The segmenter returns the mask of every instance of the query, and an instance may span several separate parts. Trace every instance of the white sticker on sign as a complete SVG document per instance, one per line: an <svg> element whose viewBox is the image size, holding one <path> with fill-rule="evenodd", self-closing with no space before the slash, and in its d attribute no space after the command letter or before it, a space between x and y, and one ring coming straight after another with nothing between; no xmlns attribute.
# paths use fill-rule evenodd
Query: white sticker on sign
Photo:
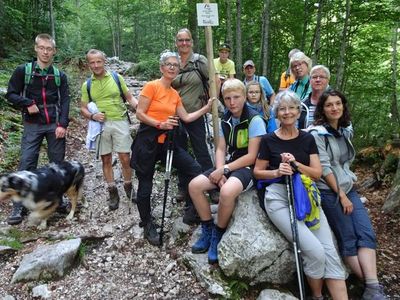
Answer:
<svg viewBox="0 0 400 300"><path fill-rule="evenodd" d="M219 25L218 12L218 7L216 3L197 3L196 7L197 9L197 16L198 26L217 26Z"/></svg>

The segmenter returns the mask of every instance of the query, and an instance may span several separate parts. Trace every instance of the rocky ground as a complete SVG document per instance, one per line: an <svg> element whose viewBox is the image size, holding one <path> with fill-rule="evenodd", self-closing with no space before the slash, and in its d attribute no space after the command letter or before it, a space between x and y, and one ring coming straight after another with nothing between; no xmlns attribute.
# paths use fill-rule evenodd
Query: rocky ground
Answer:
<svg viewBox="0 0 400 300"><path fill-rule="evenodd" d="M139 226L139 215L135 206L131 207L123 194L120 170L118 162L114 167L122 201L118 211L109 212L106 202L107 194L102 175L101 164L95 157L95 153L89 153L84 147L86 131L86 122L78 116L71 124L68 135L68 143L67 158L79 160L85 165L86 173L84 196L89 204L89 208L82 208L71 223L67 222L63 215L57 214L51 219L47 230L39 231L27 227L25 222L15 227L24 247L18 252L0 256L0 298L10 294L17 299L32 299L31 292L32 288L44 282L52 294L52 299L207 299L212 298L187 267L183 263L181 258L183 253L188 250L188 237L182 237L173 244L169 242L172 220L181 215L183 204L177 203L173 197L176 192L176 177L172 177L168 202L166 229L166 241L162 248L153 247L143 239L142 230ZM30 252L39 245L44 243L78 236L83 238L85 246L81 248L81 259L67 276L56 281L10 284L11 278L18 267L23 255ZM400 298L400 270L399 263L400 227L399 216L382 213L380 209L387 194L389 187L384 184L380 189L362 192L368 200L367 205L379 240L378 257L379 277L390 299ZM164 187L162 166L154 176L153 202L156 217L160 215ZM10 203L0 203L0 229L8 226L5 220L11 209ZM358 168L357 172L361 181L369 176L369 168ZM260 290L252 290L245 294L244 299L256 299Z"/></svg>

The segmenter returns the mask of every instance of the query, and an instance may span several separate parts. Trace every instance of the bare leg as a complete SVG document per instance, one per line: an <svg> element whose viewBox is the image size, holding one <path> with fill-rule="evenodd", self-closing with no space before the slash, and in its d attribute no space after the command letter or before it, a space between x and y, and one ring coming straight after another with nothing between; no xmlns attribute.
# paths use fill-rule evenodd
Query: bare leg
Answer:
<svg viewBox="0 0 400 300"><path fill-rule="evenodd" d="M345 282L345 280L337 279L325 279L326 284L331 296L335 300L346 300L348 299L347 288Z"/></svg>
<svg viewBox="0 0 400 300"><path fill-rule="evenodd" d="M195 207L202 221L207 221L212 219L212 217L209 203L204 193L209 190L215 189L216 187L207 177L203 175L199 175L190 181L188 189L189 193Z"/></svg>
<svg viewBox="0 0 400 300"><path fill-rule="evenodd" d="M364 279L377 279L376 257L376 252L374 249L366 248L359 248L358 251L358 259L362 270L364 275Z"/></svg>
<svg viewBox="0 0 400 300"><path fill-rule="evenodd" d="M347 265L349 266L353 273L355 273L358 278L362 280L364 279L364 275L359 261L359 257L357 256L348 256L344 258L344 259Z"/></svg>
<svg viewBox="0 0 400 300"><path fill-rule="evenodd" d="M114 183L114 178L112 166L112 153L104 155L101 156L102 162L103 174L105 179L107 183L113 185Z"/></svg>
<svg viewBox="0 0 400 300"><path fill-rule="evenodd" d="M238 178L234 177L230 177L221 188L218 209L218 218L217 223L218 227L222 228L226 228L228 225L233 212L235 207L235 202L237 197L243 190L243 186L241 182Z"/></svg>
<svg viewBox="0 0 400 300"><path fill-rule="evenodd" d="M323 279L314 279L307 276L307 280L312 291L312 296L315 297L321 297L322 295Z"/></svg>
<svg viewBox="0 0 400 300"><path fill-rule="evenodd" d="M130 154L128 153L118 153L119 159L121 163L122 167L122 174L125 182L131 182L132 180L132 170L130 166Z"/></svg>

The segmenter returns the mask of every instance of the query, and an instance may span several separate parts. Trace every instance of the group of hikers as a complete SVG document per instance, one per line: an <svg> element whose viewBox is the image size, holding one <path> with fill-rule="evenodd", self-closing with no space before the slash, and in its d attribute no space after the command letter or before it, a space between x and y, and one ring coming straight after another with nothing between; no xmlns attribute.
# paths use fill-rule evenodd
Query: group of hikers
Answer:
<svg viewBox="0 0 400 300"><path fill-rule="evenodd" d="M291 242L294 238L289 211L290 203L287 180L298 173L315 182L320 194L321 205L317 205L317 224L309 224L303 220L295 220L304 271L314 299L323 299L322 290L324 281L333 299L347 299L345 263L366 284L362 299L386 299L377 277L376 256L376 237L368 215L354 187L356 177L350 168L356 154L351 141L353 131L347 99L340 91L329 88L330 71L323 65L312 66L311 60L302 52L296 49L289 52L289 69L282 73L279 93L275 93L266 77L255 75L255 63L249 59L243 64L244 80L235 79L234 63L229 58L230 46L224 42L219 49L219 58L214 59L216 78L225 112L221 117L215 153L210 154L207 144L207 115L215 99L207 99L208 64L206 56L193 52L193 39L190 31L185 28L178 30L175 38L176 52L164 50L159 57L160 78L146 83L137 99L130 93L122 76L106 69L106 55L96 48L88 51L86 57L92 76L82 84L81 115L98 126L98 134L94 134L96 151L101 158L104 177L109 194L108 205L110 210L118 210L120 198L113 175L111 153L116 152L122 167L123 185L127 197L137 205L145 237L151 245L160 245L160 236L152 216L151 197L155 166L158 161L165 162L169 139L173 140L173 155L172 164L177 170L179 191L175 198L185 202L183 221L188 225L201 223L201 236L192 246L192 253L208 253L209 264L218 263L218 245L228 226L239 194L253 187L255 180L264 181L260 204L268 217L280 232ZM36 170L41 144L46 137L49 162L58 162L64 160L70 100L66 75L52 64L56 49L55 40L48 34L39 34L35 40L36 61L18 66L10 79L6 98L22 110L24 130L22 138L19 170ZM131 138L126 103L135 110L140 126L133 142ZM26 211L20 204L14 203L7 223L14 225L21 222ZM218 202L217 222L212 218L210 202ZM132 183L132 168L138 179L137 191ZM60 203L59 209L65 208L65 203ZM189 139L192 152L188 151Z"/></svg>

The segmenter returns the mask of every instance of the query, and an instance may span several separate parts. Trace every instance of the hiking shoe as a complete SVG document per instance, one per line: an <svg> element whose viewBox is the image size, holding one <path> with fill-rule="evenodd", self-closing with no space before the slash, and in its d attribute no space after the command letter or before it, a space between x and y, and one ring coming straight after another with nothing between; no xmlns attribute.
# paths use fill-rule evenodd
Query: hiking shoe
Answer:
<svg viewBox="0 0 400 300"><path fill-rule="evenodd" d="M12 211L7 220L7 223L10 225L16 225L21 223L23 219L23 215L24 217L27 213L27 211L26 209L22 204L21 202L13 202L13 204Z"/></svg>
<svg viewBox="0 0 400 300"><path fill-rule="evenodd" d="M218 245L224 233L224 230L222 230L216 226L214 226L212 230L212 234L210 246L208 252L208 263L210 264L214 264L218 263Z"/></svg>
<svg viewBox="0 0 400 300"><path fill-rule="evenodd" d="M372 284L370 285L366 285L364 292L361 299L364 300L385 300L387 299L383 291L383 287L381 285L377 284Z"/></svg>
<svg viewBox="0 0 400 300"><path fill-rule="evenodd" d="M134 203L137 203L137 195L135 190L134 190L132 182L128 182L130 183L124 183L124 188L127 198Z"/></svg>
<svg viewBox="0 0 400 300"><path fill-rule="evenodd" d="M56 212L61 214L65 214L69 213L70 206L70 202L66 196L63 196L61 199L61 200L58 207L57 206Z"/></svg>
<svg viewBox="0 0 400 300"><path fill-rule="evenodd" d="M202 229L200 238L193 245L191 249L193 254L194 253L205 253L209 249L211 241L212 232L214 225L212 220L204 222L201 223L201 229Z"/></svg>
<svg viewBox="0 0 400 300"><path fill-rule="evenodd" d="M186 192L188 191L178 190L177 194L175 196L176 201L180 203L181 202L185 201L186 198L188 193Z"/></svg>
<svg viewBox="0 0 400 300"><path fill-rule="evenodd" d="M200 218L193 204L190 204L184 208L183 223L187 224L188 225L192 225L199 224L200 222Z"/></svg>
<svg viewBox="0 0 400 300"><path fill-rule="evenodd" d="M118 190L116 186L112 186L114 187L109 187L108 189L110 197L108 200L109 204L109 208L110 210L114 210L118 209L119 205L119 200Z"/></svg>
<svg viewBox="0 0 400 300"><path fill-rule="evenodd" d="M147 239L150 244L154 246L160 246L160 236L157 231L154 223L150 221L144 227L144 238Z"/></svg>

